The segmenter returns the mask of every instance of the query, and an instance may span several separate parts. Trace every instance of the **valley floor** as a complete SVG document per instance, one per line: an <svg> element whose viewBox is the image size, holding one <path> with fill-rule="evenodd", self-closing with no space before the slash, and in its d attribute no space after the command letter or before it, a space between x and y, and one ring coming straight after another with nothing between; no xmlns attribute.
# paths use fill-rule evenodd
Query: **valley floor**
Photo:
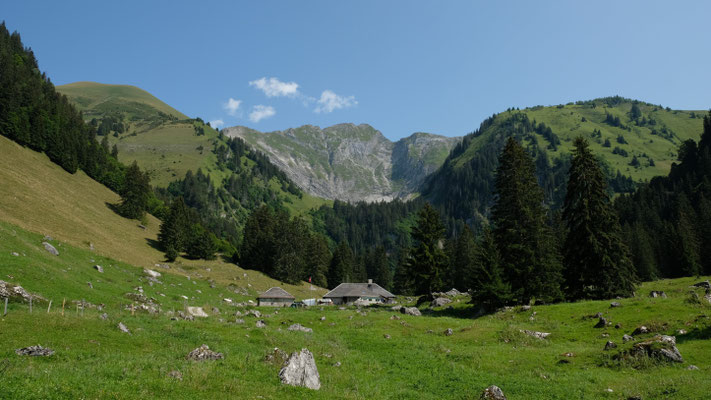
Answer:
<svg viewBox="0 0 711 400"><path fill-rule="evenodd" d="M47 314L47 302L37 301L31 314L27 303L11 301L7 315L0 320L0 399L92 398L204 398L275 399L279 398L330 399L477 399L484 388L493 384L502 388L508 399L592 398L705 398L711 391L711 305L689 302L689 285L704 279L687 278L643 283L634 298L619 300L621 307L610 308L610 301L590 301L534 307L525 311L519 308L473 319L467 296L455 298L452 310L436 309L417 317L395 313L388 307L340 310L336 308L280 309L258 308L267 327L257 329L255 316L235 316L235 312L255 308L230 305L222 300L229 297L238 303L255 297L238 294L250 288L244 280L209 282L206 269L160 270L163 275L151 284L142 269L54 241L61 255L52 257L41 245L42 237L8 224L0 224L0 278L53 300L52 310ZM611 356L624 347L621 337L643 324L660 333L675 335L685 363L669 365L654 364L638 369L618 365ZM323 385L319 391L282 385L277 377L282 362L264 360L276 347L290 353L306 347L314 354ZM142 291L161 305L161 314L131 313L126 293ZM211 316L193 321L172 321L166 313L186 306L202 306ZM226 356L223 360L198 363L184 359L187 353L203 344ZM16 356L15 349L39 344L56 350L51 357ZM88 307L81 313L71 301L83 299L92 304L105 304L103 311ZM552 333L546 340L539 340L520 333L522 329ZM296 322L313 329L313 333L287 331L287 327ZM594 328L599 311L613 324L605 328ZM647 298L650 290L664 290L669 298ZM621 346L616 350L602 350L609 339ZM132 334L119 332L119 321L126 325ZM168 375L177 369L182 375L182 381ZM63 316L60 305L66 297L68 305ZM93 269L95 263L104 266L104 274ZM443 334L448 327L454 332L450 337ZM105 311L109 319L99 318ZM675 334L681 328L688 333Z"/></svg>

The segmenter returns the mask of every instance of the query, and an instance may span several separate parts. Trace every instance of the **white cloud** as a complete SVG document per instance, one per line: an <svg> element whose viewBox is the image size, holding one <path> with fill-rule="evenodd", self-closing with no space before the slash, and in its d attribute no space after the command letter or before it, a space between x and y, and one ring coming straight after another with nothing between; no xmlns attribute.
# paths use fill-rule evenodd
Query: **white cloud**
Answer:
<svg viewBox="0 0 711 400"><path fill-rule="evenodd" d="M320 99L317 101L318 105L314 111L318 113L329 113L337 109L347 108L354 106L358 104L354 96L340 96L330 90L324 90L321 95Z"/></svg>
<svg viewBox="0 0 711 400"><path fill-rule="evenodd" d="M299 85L295 82L283 82L274 77L269 78L263 77L257 80L251 81L250 80L249 85L263 91L267 97L283 97L281 96L293 97L299 94L298 89Z"/></svg>
<svg viewBox="0 0 711 400"><path fill-rule="evenodd" d="M257 105L253 107L253 109L249 116L250 121L257 123L263 119L271 117L275 115L276 113L275 109L271 106Z"/></svg>
<svg viewBox="0 0 711 400"><path fill-rule="evenodd" d="M236 116L239 108L242 102L241 100L236 100L232 98L228 98L230 99L223 105L223 107L227 112L228 114L232 116Z"/></svg>
<svg viewBox="0 0 711 400"><path fill-rule="evenodd" d="M209 121L210 126L217 129L223 126L224 126L224 121L221 119L217 119L215 120Z"/></svg>

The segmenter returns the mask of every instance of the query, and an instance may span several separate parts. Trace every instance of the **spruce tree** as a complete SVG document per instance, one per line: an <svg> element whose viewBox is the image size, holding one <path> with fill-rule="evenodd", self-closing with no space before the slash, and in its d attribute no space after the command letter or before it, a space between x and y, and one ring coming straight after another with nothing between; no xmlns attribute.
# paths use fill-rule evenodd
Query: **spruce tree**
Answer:
<svg viewBox="0 0 711 400"><path fill-rule="evenodd" d="M562 297L560 286L562 280L560 258L551 230L546 224L546 211L543 205L544 199L542 190L536 180L534 163L523 147L513 138L509 138L499 159L499 165L496 175L496 199L492 214L492 221L494 225L494 238L501 257L501 264L506 280L511 286L513 297L520 303L528 303L535 298L546 302L559 301Z"/></svg>
<svg viewBox="0 0 711 400"><path fill-rule="evenodd" d="M401 295L412 295L414 291L413 288L414 285L412 276L409 273L409 247L404 247L399 250L398 261L394 272L393 281L393 287L394 293Z"/></svg>
<svg viewBox="0 0 711 400"><path fill-rule="evenodd" d="M307 272L309 277L311 278L311 283L317 286L324 287L328 287L327 275L331 258L332 256L327 244L326 240L322 234L313 234L308 242L307 256L309 268Z"/></svg>
<svg viewBox="0 0 711 400"><path fill-rule="evenodd" d="M329 268L328 281L328 287L332 289L344 282L351 282L352 270L353 270L354 258L353 252L347 242L341 241L334 252Z"/></svg>
<svg viewBox="0 0 711 400"><path fill-rule="evenodd" d="M598 162L590 150L588 142L579 136L575 141L563 211L563 216L568 232L564 247L565 279L566 295L572 299L590 298L599 299L631 295L634 289L636 279L628 249L623 240L617 216L611 205L604 174Z"/></svg>
<svg viewBox="0 0 711 400"><path fill-rule="evenodd" d="M215 258L215 252L217 251L215 243L216 239L215 235L206 230L201 224L195 222L188 231L187 234L186 254L189 258L211 260Z"/></svg>
<svg viewBox="0 0 711 400"><path fill-rule="evenodd" d="M170 261L174 261L177 257L185 248L189 239L189 233L192 225L190 219L190 214L181 196L174 200L166 217L160 226L159 239L160 246L166 254L166 258Z"/></svg>
<svg viewBox="0 0 711 400"><path fill-rule="evenodd" d="M438 213L430 204L426 203L419 213L417 223L412 232L412 237L416 244L411 252L409 260L409 270L414 282L415 295L429 295L434 292L442 289L442 278L448 263L447 257L444 248L444 238L445 228Z"/></svg>
<svg viewBox="0 0 711 400"><path fill-rule="evenodd" d="M118 208L121 215L127 218L134 219L140 219L144 217L148 204L151 192L150 181L148 175L142 172L135 161L127 169L125 175L125 179L122 190L120 191L121 203Z"/></svg>
<svg viewBox="0 0 711 400"><path fill-rule="evenodd" d="M453 286L463 291L473 288L474 281L473 276L473 271L476 261L478 247L474 235L469 227L465 226L456 240L453 247L453 251L450 257Z"/></svg>
<svg viewBox="0 0 711 400"><path fill-rule="evenodd" d="M246 222L243 232L243 239L240 254L240 266L244 268L258 270L271 275L273 269L275 248L274 247L274 237L276 229L276 217L273 211L267 206L263 205L252 212Z"/></svg>
<svg viewBox="0 0 711 400"><path fill-rule="evenodd" d="M486 228L481 243L476 246L473 264L470 270L471 275L468 280L471 282L472 296L472 303L482 306L486 312L493 311L511 302L512 297L510 284L506 282L501 263L501 258L496 245L492 231Z"/></svg>
<svg viewBox="0 0 711 400"><path fill-rule="evenodd" d="M368 278L371 278L382 287L388 290L392 289L392 282L393 278L387 254L383 246L377 246L370 255L371 259L370 263L371 269Z"/></svg>

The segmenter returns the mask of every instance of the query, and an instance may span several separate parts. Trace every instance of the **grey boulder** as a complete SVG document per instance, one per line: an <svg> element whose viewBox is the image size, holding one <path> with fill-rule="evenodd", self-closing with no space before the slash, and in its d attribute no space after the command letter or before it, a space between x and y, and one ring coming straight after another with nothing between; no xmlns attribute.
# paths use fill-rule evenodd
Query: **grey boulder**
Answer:
<svg viewBox="0 0 711 400"><path fill-rule="evenodd" d="M59 252L58 251L54 246L47 242L42 242L42 244L44 247L46 251L55 256L59 256Z"/></svg>
<svg viewBox="0 0 711 400"><path fill-rule="evenodd" d="M315 390L319 390L321 386L319 373L312 353L308 349L304 348L299 352L294 352L289 358L279 373L279 377L282 383L288 385L304 387Z"/></svg>

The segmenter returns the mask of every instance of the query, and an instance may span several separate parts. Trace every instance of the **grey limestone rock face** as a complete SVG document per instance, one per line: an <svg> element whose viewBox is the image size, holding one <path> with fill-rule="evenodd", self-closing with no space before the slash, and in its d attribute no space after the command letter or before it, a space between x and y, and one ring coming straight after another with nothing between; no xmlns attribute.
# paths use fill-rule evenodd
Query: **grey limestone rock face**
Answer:
<svg viewBox="0 0 711 400"><path fill-rule="evenodd" d="M225 128L221 131L228 137L239 137L266 154L272 162L303 190L318 197L351 201L365 201L370 202L405 198L416 192L427 176L441 166L449 152L461 139L423 133L417 133L393 143L370 125L339 124L322 129L316 126L307 125L282 131L260 132L244 127Z"/></svg>
<svg viewBox="0 0 711 400"><path fill-rule="evenodd" d="M294 352L289 358L279 373L279 377L282 383L288 385L304 387L315 390L319 390L321 386L319 373L312 353L308 349L304 348L299 352Z"/></svg>

